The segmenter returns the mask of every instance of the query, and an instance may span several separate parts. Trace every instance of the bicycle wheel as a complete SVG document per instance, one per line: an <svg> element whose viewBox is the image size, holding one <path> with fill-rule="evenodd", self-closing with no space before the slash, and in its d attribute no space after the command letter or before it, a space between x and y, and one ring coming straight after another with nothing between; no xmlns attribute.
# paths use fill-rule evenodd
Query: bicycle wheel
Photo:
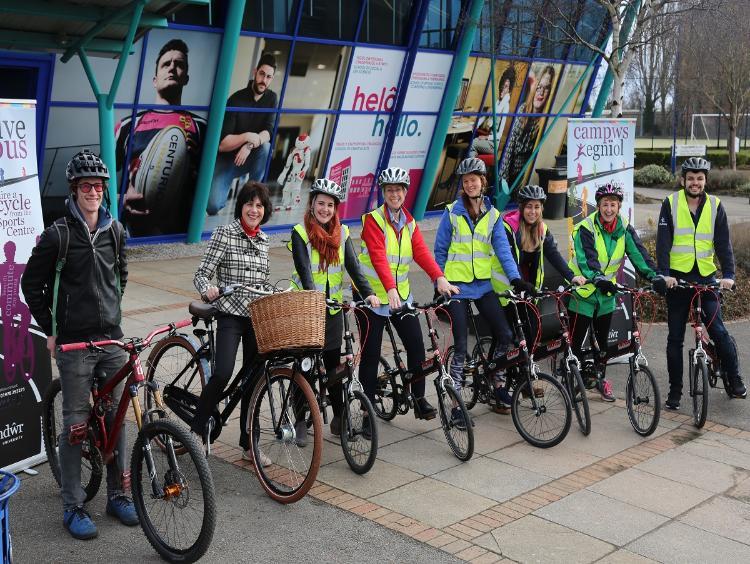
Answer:
<svg viewBox="0 0 750 564"><path fill-rule="evenodd" d="M702 428L706 421L708 406L708 384L707 367L704 359L699 357L697 365L691 362L692 393L694 425L698 428Z"/></svg>
<svg viewBox="0 0 750 564"><path fill-rule="evenodd" d="M438 403L438 409L444 434L451 450L459 460L467 461L472 457L474 449L474 441L473 428L470 415L461 397L452 386L442 386L436 383Z"/></svg>
<svg viewBox="0 0 750 564"><path fill-rule="evenodd" d="M368 398L359 390L355 390L351 394L347 394L346 403L341 421L340 439L345 458L351 469L358 474L365 474L371 469L376 459L378 446L378 436L374 410ZM369 422L369 430L370 438L368 439L363 432L363 426L366 418Z"/></svg>
<svg viewBox="0 0 750 564"><path fill-rule="evenodd" d="M53 476L58 485L61 486L61 472L59 456L59 439L62 428L62 396L60 379L52 380L45 393L42 406L43 434L44 446ZM90 428L88 436L82 443L81 462L81 485L86 494L85 502L91 500L97 493L101 484L104 466L101 453L95 445L95 438L93 432Z"/></svg>
<svg viewBox="0 0 750 564"><path fill-rule="evenodd" d="M570 428L572 417L570 399L561 384L549 375L542 373L537 373L537 379L532 382L526 377L514 391L511 412L514 424L520 435L528 442L534 446L541 448L548 448L559 444L566 436Z"/></svg>
<svg viewBox="0 0 750 564"><path fill-rule="evenodd" d="M319 468L323 445L322 432L322 419L316 398L309 384L302 375L286 367L276 367L262 375L253 392L248 415L249 421L249 430L255 470L261 485L271 498L281 503L293 503L302 498L313 485ZM298 446L296 442L295 426L298 413L302 418L307 411L312 419L313 441L312 448ZM262 458L261 454L272 462L266 468L258 462Z"/></svg>
<svg viewBox="0 0 750 564"><path fill-rule="evenodd" d="M392 420L396 415L398 411L398 401L396 391L397 390L395 379L389 375L390 367L387 361L381 355L380 362L380 368L376 385L375 396L375 400L373 407L377 416L381 419L388 421Z"/></svg>
<svg viewBox="0 0 750 564"><path fill-rule="evenodd" d="M145 424L140 431L133 448L131 464L132 491L134 504L143 530L150 544L165 559L171 562L195 562L204 555L211 543L215 527L216 514L214 486L210 469L201 447L188 430L167 419L160 419ZM176 445L185 450L186 455L177 456ZM161 447L154 448L155 443Z"/></svg>
<svg viewBox="0 0 750 564"><path fill-rule="evenodd" d="M572 405L580 430L584 436L589 436L591 429L591 419L589 405L586 391L581 374L576 363L571 361L567 363L567 369L563 376L565 379L565 386L570 398Z"/></svg>
<svg viewBox="0 0 750 564"><path fill-rule="evenodd" d="M476 404L478 393L474 378L474 372L469 373L464 369L462 376L461 395L467 410L471 410ZM455 351L454 345L451 345L447 350L443 358L443 365L446 371L450 374L451 364ZM474 359L477 359L476 354L474 354Z"/></svg>
<svg viewBox="0 0 750 564"><path fill-rule="evenodd" d="M653 375L647 366L637 366L630 369L626 387L626 406L629 419L635 431L642 436L650 436L655 430L658 425L660 417L660 395L658 386Z"/></svg>

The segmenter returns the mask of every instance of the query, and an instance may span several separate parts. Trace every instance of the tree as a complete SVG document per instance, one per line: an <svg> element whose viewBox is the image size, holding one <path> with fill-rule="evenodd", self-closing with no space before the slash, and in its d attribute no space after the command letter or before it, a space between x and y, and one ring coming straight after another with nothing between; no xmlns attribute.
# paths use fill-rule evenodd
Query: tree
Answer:
<svg viewBox="0 0 750 564"><path fill-rule="evenodd" d="M680 38L680 53L681 59L680 72L681 90L706 101L717 112L722 114L728 126L727 144L731 169L736 170L735 140L742 116L750 111L750 19L746 0L713 0L710 24L704 20L692 19L687 21Z"/></svg>

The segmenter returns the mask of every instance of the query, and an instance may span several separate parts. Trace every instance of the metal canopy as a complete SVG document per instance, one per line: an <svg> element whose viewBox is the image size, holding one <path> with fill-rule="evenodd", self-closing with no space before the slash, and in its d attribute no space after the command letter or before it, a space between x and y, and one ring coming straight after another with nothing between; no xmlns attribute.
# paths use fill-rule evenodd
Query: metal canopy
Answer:
<svg viewBox="0 0 750 564"><path fill-rule="evenodd" d="M62 60L67 61L81 49L93 56L117 57L121 55L125 46L134 10L141 2L130 0L1 0L0 5L0 49L31 51L40 51L64 53ZM210 0L152 0L145 2L135 37L139 37L152 28L166 28L168 23L168 16L186 5L210 6Z"/></svg>

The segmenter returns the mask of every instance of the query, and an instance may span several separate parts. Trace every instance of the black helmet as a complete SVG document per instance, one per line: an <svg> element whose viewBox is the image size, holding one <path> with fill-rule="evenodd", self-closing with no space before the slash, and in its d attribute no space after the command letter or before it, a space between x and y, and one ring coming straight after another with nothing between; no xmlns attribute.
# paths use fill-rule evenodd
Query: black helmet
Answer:
<svg viewBox="0 0 750 564"><path fill-rule="evenodd" d="M72 157L66 168L66 178L70 182L80 178L93 177L101 178L108 181L110 177L107 167L99 156L95 155L90 149L86 148L81 151Z"/></svg>
<svg viewBox="0 0 750 564"><path fill-rule="evenodd" d="M456 170L456 174L460 176L471 173L479 174L483 176L487 174L485 163L481 159L475 158L466 158L461 162Z"/></svg>
<svg viewBox="0 0 750 564"><path fill-rule="evenodd" d="M547 197L545 193L543 188L537 185L527 185L520 188L517 194L517 198L519 202L523 202L531 200L538 200L544 202Z"/></svg>
<svg viewBox="0 0 750 564"><path fill-rule="evenodd" d="M690 157L683 162L681 166L681 172L684 177L687 172L704 172L707 176L711 166L711 162L701 157Z"/></svg>
<svg viewBox="0 0 750 564"><path fill-rule="evenodd" d="M326 178L320 178L315 180L311 187L310 191L311 195L318 194L324 194L333 197L339 204L346 196L346 190L344 189L336 183Z"/></svg>
<svg viewBox="0 0 750 564"><path fill-rule="evenodd" d="M605 184L597 187L595 198L597 205L601 198L607 196L616 196L621 203L624 198L624 193L622 187L618 184L614 182L608 182Z"/></svg>

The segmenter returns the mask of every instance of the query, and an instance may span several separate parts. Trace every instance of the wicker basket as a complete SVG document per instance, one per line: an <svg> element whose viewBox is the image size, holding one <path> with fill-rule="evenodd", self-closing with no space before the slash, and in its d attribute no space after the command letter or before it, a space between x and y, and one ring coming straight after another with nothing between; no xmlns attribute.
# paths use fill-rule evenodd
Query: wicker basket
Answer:
<svg viewBox="0 0 750 564"><path fill-rule="evenodd" d="M264 354L280 350L297 349L322 349L324 345L326 312L325 293L316 291L294 291L279 293L255 299L248 304L249 312L256 338L259 353Z"/></svg>

